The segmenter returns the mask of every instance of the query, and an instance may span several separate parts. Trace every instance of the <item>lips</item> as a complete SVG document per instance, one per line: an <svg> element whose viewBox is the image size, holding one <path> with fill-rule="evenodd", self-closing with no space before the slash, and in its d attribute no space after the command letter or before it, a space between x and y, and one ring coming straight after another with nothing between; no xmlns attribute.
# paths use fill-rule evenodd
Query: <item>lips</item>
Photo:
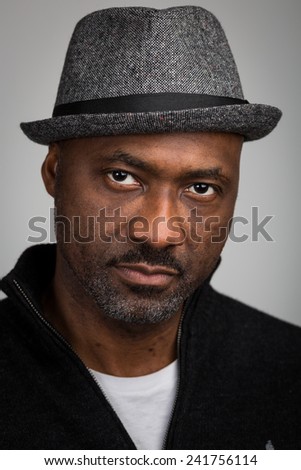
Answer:
<svg viewBox="0 0 301 470"><path fill-rule="evenodd" d="M117 274L122 280L127 282L131 284L147 286L151 286L166 287L173 281L175 277L179 276L179 272L171 268L163 266L151 266L147 264L143 263L129 264L125 263L123 264L119 264L114 267L114 269Z"/></svg>

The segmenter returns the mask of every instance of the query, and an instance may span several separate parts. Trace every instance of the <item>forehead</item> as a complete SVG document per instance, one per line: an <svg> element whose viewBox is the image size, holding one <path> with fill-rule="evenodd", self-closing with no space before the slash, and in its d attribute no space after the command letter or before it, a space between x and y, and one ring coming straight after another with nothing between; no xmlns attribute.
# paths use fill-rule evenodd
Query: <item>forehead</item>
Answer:
<svg viewBox="0 0 301 470"><path fill-rule="evenodd" d="M222 133L194 133L110 136L68 140L61 145L65 163L80 167L109 162L111 163L121 161L133 166L141 164L141 169L145 169L169 172L181 172L204 167L222 167L230 170L238 167L243 138L239 135Z"/></svg>

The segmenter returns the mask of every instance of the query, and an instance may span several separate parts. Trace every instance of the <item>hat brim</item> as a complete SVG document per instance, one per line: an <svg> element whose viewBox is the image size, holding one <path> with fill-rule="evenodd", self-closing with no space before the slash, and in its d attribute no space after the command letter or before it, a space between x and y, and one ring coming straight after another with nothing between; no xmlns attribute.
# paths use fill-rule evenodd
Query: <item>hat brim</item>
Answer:
<svg viewBox="0 0 301 470"><path fill-rule="evenodd" d="M244 136L245 141L253 141L267 136L277 125L282 114L278 108L262 104L243 104L241 105L231 105L179 110L175 111L130 113L98 114L81 114L53 117L49 119L21 123L21 128L28 138L37 143L45 145L58 141L77 138L116 135L170 133L189 132L218 132L235 133Z"/></svg>

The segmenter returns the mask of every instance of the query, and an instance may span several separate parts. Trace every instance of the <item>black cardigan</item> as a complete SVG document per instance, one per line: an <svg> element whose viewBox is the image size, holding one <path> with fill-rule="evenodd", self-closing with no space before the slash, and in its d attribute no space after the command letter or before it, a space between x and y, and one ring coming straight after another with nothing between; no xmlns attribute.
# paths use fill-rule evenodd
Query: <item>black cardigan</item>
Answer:
<svg viewBox="0 0 301 470"><path fill-rule="evenodd" d="M183 323L180 346L180 380L177 401L165 444L166 449L238 449L264 449L272 446L276 449L301 449L301 329L260 312L214 291L209 284L205 284L187 302ZM93 449L118 450L135 449L133 442L87 369L63 338L47 325L40 313L39 299L42 291L53 275L55 256L55 245L37 245L25 251L13 271L1 281L1 287L9 297L0 302L0 445L2 449Z"/></svg>

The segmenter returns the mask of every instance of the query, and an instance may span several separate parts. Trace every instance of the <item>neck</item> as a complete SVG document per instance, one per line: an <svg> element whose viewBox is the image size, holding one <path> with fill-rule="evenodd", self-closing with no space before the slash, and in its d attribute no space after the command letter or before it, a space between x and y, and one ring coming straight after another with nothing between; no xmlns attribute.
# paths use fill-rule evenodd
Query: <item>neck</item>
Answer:
<svg viewBox="0 0 301 470"><path fill-rule="evenodd" d="M57 270L52 284L44 295L43 308L45 317L63 336L69 343L87 367L111 375L129 377L145 375L158 371L175 360L177 356L177 338L182 309L169 320L155 324L134 324L109 318L104 315L100 310L85 294L80 286L71 289L69 284L64 282L66 278Z"/></svg>

